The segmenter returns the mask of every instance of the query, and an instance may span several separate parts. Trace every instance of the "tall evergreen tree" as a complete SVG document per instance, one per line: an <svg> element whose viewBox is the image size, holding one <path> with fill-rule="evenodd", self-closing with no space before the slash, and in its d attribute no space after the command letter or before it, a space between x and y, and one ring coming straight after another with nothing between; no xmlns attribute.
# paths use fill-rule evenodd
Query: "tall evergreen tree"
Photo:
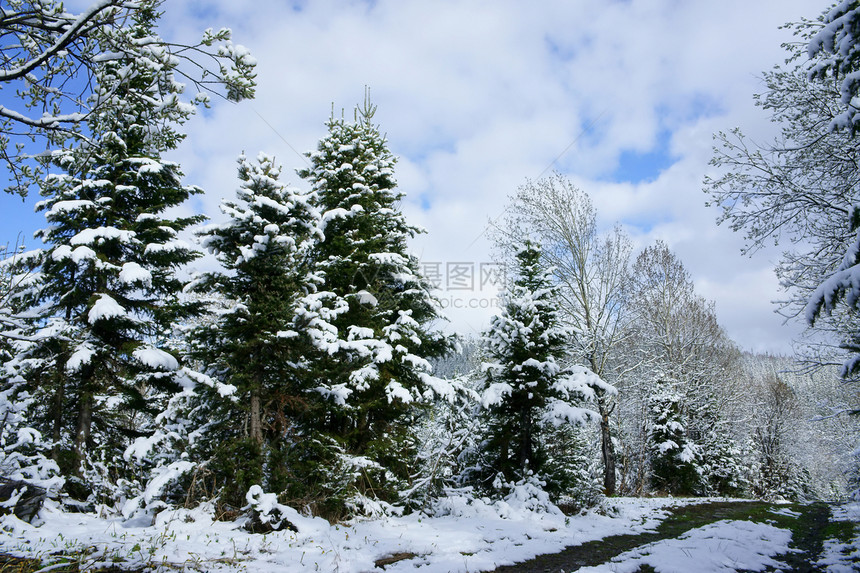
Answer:
<svg viewBox="0 0 860 573"><path fill-rule="evenodd" d="M315 290L314 276L309 272L308 255L315 241L321 238L318 213L309 203L309 196L279 182L280 169L272 157L261 154L254 164L243 155L239 160L239 177L241 182L236 201L225 201L220 209L228 216L227 222L209 226L200 232L204 248L217 255L225 271L207 274L195 282L195 290L217 295L217 299L228 304L193 333L193 354L205 367L206 374L238 389L231 400L208 396L216 403L208 405L208 441L198 447L210 449L197 455L213 457L212 470L227 489L220 492L222 502L238 507L245 504L245 494L252 485L260 484L268 491L284 492L291 481L294 489L308 478L288 465L283 457L294 442L307 435L308 419L315 396L308 393L309 380L301 375L306 367L303 336L295 330L299 300Z"/></svg>
<svg viewBox="0 0 860 573"><path fill-rule="evenodd" d="M134 59L120 55L103 61L98 69L95 99L112 98L114 104L90 115L86 123L92 145L87 142L51 153L50 162L59 170L41 181L42 202L36 207L44 212L50 226L38 233L47 246L35 256L39 272L28 303L31 313L39 314L27 377L38 398L41 431L54 441L54 456L66 475L83 476L90 461L100 457L107 463L101 469L114 483L121 473L115 462L131 439L147 432L146 418L161 406L153 397L160 391L175 388L176 358L159 347L172 324L195 310L180 299L182 284L174 271L199 255L177 236L182 230L199 221L200 217L172 218L164 213L200 190L182 183L178 164L162 159L162 154L176 148L183 136L175 130L194 112L192 107L178 99L183 87L173 79L174 60L155 47ZM158 13L148 4L134 14L133 22L118 32L143 45L151 38ZM74 492L84 497L91 483Z"/></svg>
<svg viewBox="0 0 860 573"><path fill-rule="evenodd" d="M486 485L500 475L508 483L519 481L533 473L548 481L548 487L558 493L569 486L563 475L548 466L546 426L579 425L598 418L597 412L573 404L587 397L594 397L593 386L612 389L584 367L565 368L565 346L570 332L559 324L556 298L557 289L551 282L551 271L542 270L540 250L533 243L527 242L516 254L516 278L504 295L505 306L501 315L493 317L490 328L484 335L484 343L494 363L486 365L487 377L481 400L487 411L487 436L483 446L488 462L482 473Z"/></svg>
<svg viewBox="0 0 860 573"><path fill-rule="evenodd" d="M408 429L422 402L436 395L451 396L451 386L431 376L427 359L443 354L450 346L449 339L430 329L439 316L439 304L431 295L429 282L420 275L417 258L408 253L407 241L421 231L407 224L397 205L402 196L395 186L393 157L382 134L372 122L375 109L367 100L363 108L357 109L354 123L333 116L328 123L328 135L320 141L316 152L308 154L310 167L298 173L312 185L315 205L321 213L324 238L315 245L311 255L321 279L317 292L304 302L305 329L313 339L317 351L309 362L308 379L315 381L319 393L327 399L320 424L342 446L359 494L371 493L383 499L394 499L396 488L409 478L413 458Z"/></svg>

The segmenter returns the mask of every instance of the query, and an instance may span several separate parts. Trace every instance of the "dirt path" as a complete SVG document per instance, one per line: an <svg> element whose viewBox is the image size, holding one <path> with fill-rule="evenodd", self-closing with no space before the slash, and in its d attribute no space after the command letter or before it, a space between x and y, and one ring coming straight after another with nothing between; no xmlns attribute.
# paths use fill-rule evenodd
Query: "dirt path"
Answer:
<svg viewBox="0 0 860 573"><path fill-rule="evenodd" d="M827 504L821 503L807 505L795 506L794 510L802 514L787 526L792 530L792 538L791 547L799 551L779 556L775 558L789 566L778 569L784 573L806 573L824 570L815 566L814 563L820 558L823 548L824 540L831 537L836 533L830 521L831 515L831 509ZM765 571L775 571L773 568Z"/></svg>
<svg viewBox="0 0 860 573"><path fill-rule="evenodd" d="M824 539L830 536L830 509L826 504L820 503L808 505L777 506L763 502L723 502L700 504L675 508L653 533L617 535L571 547L559 553L540 556L530 561L496 569L494 573L557 573L561 571L569 573L585 566L595 566L605 563L619 554L656 541L675 538L690 530L721 520L745 520L774 523L774 525L792 530L792 547L803 552L776 557L791 567L780 571L802 573L818 570L809 564L815 562L822 549ZM796 517L776 514L771 510L778 508L789 508L800 515Z"/></svg>

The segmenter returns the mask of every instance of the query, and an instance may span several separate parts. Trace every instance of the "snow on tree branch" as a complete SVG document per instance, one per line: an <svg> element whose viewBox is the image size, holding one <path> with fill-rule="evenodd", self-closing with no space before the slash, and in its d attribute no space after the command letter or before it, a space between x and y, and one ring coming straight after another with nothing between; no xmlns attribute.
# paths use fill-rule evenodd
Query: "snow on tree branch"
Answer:
<svg viewBox="0 0 860 573"><path fill-rule="evenodd" d="M58 0L13 0L0 9L0 34L5 39L0 51L0 85L17 94L16 103L0 106L0 156L7 164L12 176L8 191L24 196L43 171L38 154L32 151L33 145L61 146L67 139L91 143L88 134L92 128L83 124L117 104L114 96L122 86L141 81L139 70L164 67L183 80L195 86L197 94L184 106L209 105L209 94L217 94L231 101L253 98L256 84L256 61L245 47L232 43L230 29L206 30L199 41L193 43L168 41L153 33L142 37L135 33L137 22L156 16L164 0L98 0L80 14L69 14ZM94 80L106 65L121 60L135 62L133 66L122 72L110 90ZM140 98L166 96L162 85L138 86ZM178 91L169 88L168 93L177 98Z"/></svg>
<svg viewBox="0 0 860 573"><path fill-rule="evenodd" d="M831 129L849 128L853 132L857 131L858 113L860 109L860 69L860 41L860 4L855 0L845 0L828 12L824 17L824 25L810 40L808 46L808 55L811 60L819 59L809 70L809 78L821 80L830 76L840 80L840 89L841 101L848 108L831 122Z"/></svg>

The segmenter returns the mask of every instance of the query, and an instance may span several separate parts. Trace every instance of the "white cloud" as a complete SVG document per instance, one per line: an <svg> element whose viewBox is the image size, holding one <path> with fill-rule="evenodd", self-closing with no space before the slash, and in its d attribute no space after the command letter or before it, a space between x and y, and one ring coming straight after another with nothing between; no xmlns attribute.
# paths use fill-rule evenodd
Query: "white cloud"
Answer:
<svg viewBox="0 0 860 573"><path fill-rule="evenodd" d="M304 165L297 153L314 148L334 103L336 114L360 102L366 85L380 108L376 117L400 161L397 178L408 195L403 205L411 221L429 229L414 245L426 261L489 261L489 243L480 235L488 220L500 214L507 196L527 179L539 176L561 155L555 166L592 195L604 226L621 220L641 246L660 237L678 252L707 297L715 298L722 323L743 346L787 351L791 332L761 318L757 333L748 318L771 316L776 280L765 280L774 258L742 259L739 237L715 226L716 211L705 207L701 181L708 168L712 132L740 125L761 140L772 130L762 112L753 106L752 94L761 88L756 76L784 59L781 43L792 39L790 31L777 29L785 22L815 17L823 7L801 0L690 2L671 0L517 2L388 0L344 2L252 2L248 0L200 0L165 4L164 34L192 39L205 27L232 26L235 41L248 46L259 62L258 100L235 105L222 102L187 125L188 139L177 154L189 181L208 190L199 205L214 217L221 197L232 197L236 186L236 155L267 151L285 163L287 180L302 183L288 171ZM647 153L657 144L660 132L668 132L674 164L653 181L633 184L608 181L623 150ZM489 309L458 315L457 328L483 327Z"/></svg>
<svg viewBox="0 0 860 573"><path fill-rule="evenodd" d="M260 87L258 100L237 106L218 105L209 118L191 123L189 141L180 155L190 177L209 191L204 205L212 213L219 197L233 194L236 153L266 150L293 168L302 163L281 138L302 152L313 147L334 104L337 114L359 102L367 85L380 109L376 117L400 160L398 178L407 196L403 206L411 221L428 229L413 245L423 260L433 262L490 261L490 244L481 233L489 220L501 214L507 196L527 179L540 176L565 149L555 166L592 195L604 226L621 221L642 247L659 237L676 250L691 271L704 296L715 299L721 321L735 339L745 347L788 351L792 330L781 327L769 301L779 297L770 267L774 258L742 259L740 238L715 225L716 210L705 208L701 181L708 168L712 132L740 125L762 137L770 127L751 99L760 86L756 76L784 59L779 43L792 39L780 24L818 15L804 0L748 2L602 1L525 3L513 2L311 2L296 11L266 3L260 7L225 1L208 3L220 21L204 25L230 25L259 60ZM670 133L670 152L677 162L653 181L633 184L608 182L622 151L649 152L663 130ZM454 312L454 328L467 331L484 327L491 308ZM182 20L188 30L205 24Z"/></svg>

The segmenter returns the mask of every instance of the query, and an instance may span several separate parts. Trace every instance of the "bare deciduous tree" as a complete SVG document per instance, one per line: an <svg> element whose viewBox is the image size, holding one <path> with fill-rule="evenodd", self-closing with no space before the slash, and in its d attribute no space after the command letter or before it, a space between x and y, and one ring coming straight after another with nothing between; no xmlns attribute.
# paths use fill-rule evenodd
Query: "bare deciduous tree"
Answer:
<svg viewBox="0 0 860 573"><path fill-rule="evenodd" d="M157 53L170 61L177 75L193 85L199 93L191 98L200 104L208 101L207 93L217 93L233 101L254 97L256 63L246 49L230 42L230 29L207 30L199 41L192 43L171 42L157 36L136 37L128 33L129 24L158 11L164 0L96 0L78 15L67 12L59 0L11 0L0 5L0 87L18 95L14 100L7 99L0 107L0 156L6 163L11 175L7 191L25 195L39 172L39 164L26 160L39 150L28 147L28 143L39 142L55 147L70 139L91 143L83 124L94 114L101 113L114 105L112 94L97 93L96 71L108 61L134 61ZM145 64L127 69L126 83L136 81ZM161 86L152 85L153 92L158 92Z"/></svg>
<svg viewBox="0 0 860 573"><path fill-rule="evenodd" d="M627 366L618 382L619 391L625 396L620 408L619 423L623 428L624 487L626 491L639 493L647 487L650 468L648 444L652 432L648 406L659 385L671 390L670 394L677 396L679 411L691 443L701 446L713 430L711 426L724 424L727 417L725 411L735 393L729 381L737 351L717 321L714 305L697 294L691 277L681 261L662 241L641 251L633 265L629 295L630 312L633 317L621 359ZM709 454L703 450L702 461Z"/></svg>
<svg viewBox="0 0 860 573"><path fill-rule="evenodd" d="M859 356L857 294L852 285L858 272L856 244L860 213L856 208L860 186L860 150L850 129L831 129L844 112L839 83L832 77L812 82L802 46L789 44L789 66L763 74L766 91L756 96L756 105L762 108L780 128L780 135L769 142L756 142L736 128L727 133L718 133L711 164L721 170L718 177L705 177L705 192L710 195L709 204L723 208L717 223L727 223L732 230L744 233L746 241L744 253L751 254L771 243L785 245L782 258L776 266L776 272L788 295L779 305L779 312L789 318L803 320L810 326L810 344L804 353L809 366L845 363L844 375L851 377L860 361L845 361L853 355Z"/></svg>

